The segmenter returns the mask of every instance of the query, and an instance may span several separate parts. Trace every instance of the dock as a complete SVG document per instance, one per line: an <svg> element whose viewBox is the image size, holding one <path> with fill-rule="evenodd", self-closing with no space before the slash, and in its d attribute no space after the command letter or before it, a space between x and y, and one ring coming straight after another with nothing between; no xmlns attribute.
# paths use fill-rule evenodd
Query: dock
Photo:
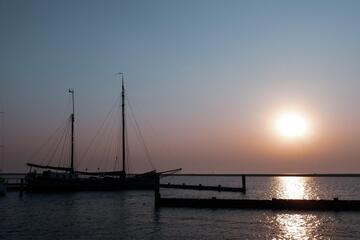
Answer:
<svg viewBox="0 0 360 240"><path fill-rule="evenodd" d="M172 184L168 183L169 184L160 184L160 187L163 188L181 189L188 190L210 191L227 192L242 192L242 193L246 192L246 189L242 187L237 187L239 188L233 187L225 187L220 185L216 186L208 186L200 184L198 185L177 184Z"/></svg>
<svg viewBox="0 0 360 240"><path fill-rule="evenodd" d="M155 208L167 207L176 208L205 208L216 209L220 208L235 209L247 209L270 210L284 210L307 211L360 211L360 200L341 200L337 198L330 200L317 200L295 199L278 199L274 198L270 199L230 199L204 198L200 199L194 198L163 198L160 193L160 188L188 189L195 190L211 190L215 191L216 187L196 185L174 184L160 184L160 179L157 177L155 184L155 189L154 193L155 201ZM243 187L236 190L242 190L245 194L246 188L245 176L243 176ZM223 191L229 190L234 192L235 188L229 188L229 189L222 187ZM220 191L220 186L218 186L218 191Z"/></svg>
<svg viewBox="0 0 360 240"><path fill-rule="evenodd" d="M340 200L336 198L332 200L309 200L287 199L256 200L257 199L218 199L214 198L206 199L177 198L160 198L157 199L156 207L195 208L208 208L215 209L220 208L243 209L276 210L285 210L308 211L360 211L360 200Z"/></svg>
<svg viewBox="0 0 360 240"><path fill-rule="evenodd" d="M208 191L229 192L237 192L246 193L246 180L245 175L242 175L242 187L225 187L221 185L213 186L204 185L200 184L196 185L191 185L183 183L181 184L174 184L170 183L164 184L158 183L158 187L161 188L181 189L185 190L189 190Z"/></svg>
<svg viewBox="0 0 360 240"><path fill-rule="evenodd" d="M182 183L183 184L175 184L169 183L165 184L161 184L159 178L155 180L158 182L155 184L156 188L163 188L178 189L189 190L208 191L227 192L237 192L246 193L246 179L245 175L241 175L242 179L242 187L228 187L220 185L215 186L201 185L203 184L194 185Z"/></svg>

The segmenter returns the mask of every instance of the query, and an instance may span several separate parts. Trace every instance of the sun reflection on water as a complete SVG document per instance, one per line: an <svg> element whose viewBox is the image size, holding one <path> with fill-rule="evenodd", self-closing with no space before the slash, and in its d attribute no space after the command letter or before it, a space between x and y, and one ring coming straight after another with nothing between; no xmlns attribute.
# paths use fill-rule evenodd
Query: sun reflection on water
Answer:
<svg viewBox="0 0 360 240"><path fill-rule="evenodd" d="M293 240L300 239L315 239L319 238L317 231L320 225L320 219L316 215L308 214L287 214L277 214L273 223L273 224L277 226L277 232L274 234L277 236L272 239L295 239Z"/></svg>
<svg viewBox="0 0 360 240"><path fill-rule="evenodd" d="M278 183L278 187L276 195L276 198L287 199L309 199L311 194L311 189L306 188L307 184L306 183L307 179L303 177L278 177L277 179Z"/></svg>
<svg viewBox="0 0 360 240"><path fill-rule="evenodd" d="M321 221L317 215L301 213L302 214L292 213L280 213L270 218L270 224L273 228L274 232L274 237L271 239L316 239L321 238L318 233ZM317 197L316 189L311 187L311 184L309 184L309 178L303 177L292 177L279 177L275 178L276 190L275 197L279 199L312 199Z"/></svg>

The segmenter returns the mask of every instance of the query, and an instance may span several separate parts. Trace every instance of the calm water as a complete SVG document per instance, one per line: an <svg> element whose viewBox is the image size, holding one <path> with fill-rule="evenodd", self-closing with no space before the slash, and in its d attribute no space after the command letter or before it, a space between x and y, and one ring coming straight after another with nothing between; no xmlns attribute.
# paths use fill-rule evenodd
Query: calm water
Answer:
<svg viewBox="0 0 360 240"><path fill-rule="evenodd" d="M156 211L153 206L153 193L149 191L128 191L126 192L95 192L44 194L24 194L21 199L18 193L9 193L6 197L0 198L0 239L175 239L187 239L191 238L204 239L360 239L360 213L346 212L293 212L289 211L189 209L163 208ZM360 199L360 178L312 178L290 177L248 177L247 181L248 193L244 195L237 193L227 193L205 192L162 189L162 195L166 197L175 196L199 197L248 198L278 198L321 199L337 197L341 199ZM220 184L228 186L241 186L241 179L236 177L170 177L162 180L162 182L206 184Z"/></svg>

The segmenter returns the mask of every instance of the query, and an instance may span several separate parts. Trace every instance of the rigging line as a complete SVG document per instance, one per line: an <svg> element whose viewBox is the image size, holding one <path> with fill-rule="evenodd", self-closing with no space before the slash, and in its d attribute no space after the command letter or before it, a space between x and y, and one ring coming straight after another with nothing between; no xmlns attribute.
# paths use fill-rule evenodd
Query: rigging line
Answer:
<svg viewBox="0 0 360 240"><path fill-rule="evenodd" d="M120 146L118 142L119 139L118 138L117 134L113 134L112 139L110 146L110 150L109 153L111 152L112 156L107 158L114 160L114 164L115 164L114 170L119 170L120 168ZM115 125L113 127L113 132L119 132L119 119L118 117L116 121L114 121Z"/></svg>
<svg viewBox="0 0 360 240"><path fill-rule="evenodd" d="M102 160L97 162L97 168L102 168L105 166L106 169L108 159L110 154L109 150L112 148L110 148L111 146L110 145L112 137L114 137L115 134L111 134L114 133L114 126L117 125L116 117L113 117L114 114L115 116L116 111L112 111L112 115L111 113L108 123L109 122L104 128L103 130L104 130L103 134L100 136L104 136L105 139L101 142L104 144L100 146L100 155L102 158Z"/></svg>
<svg viewBox="0 0 360 240"><path fill-rule="evenodd" d="M62 128L60 132L59 130L56 136L54 134L54 138L49 141L49 149L48 147L47 152L45 152L43 160L41 161L41 165L45 165L45 161L50 158L51 154L51 153L53 150L53 148L56 148L57 139L61 138L62 135L61 134L62 132L67 131L68 126L68 122L66 121L64 125L63 124Z"/></svg>
<svg viewBox="0 0 360 240"><path fill-rule="evenodd" d="M119 166L121 169L122 170L126 171L126 169L123 169L123 149L125 152L125 166L126 168L127 161L128 155L127 157L127 152L126 150L128 146L128 142L126 138L127 134L127 119L126 108L124 111L125 116L124 119L122 117L122 108L119 107L118 112L118 127L117 134L118 132L117 147L117 153L119 157L119 161L120 165ZM123 119L125 122L124 123L124 129L122 125L122 124ZM123 138L123 130L124 132L125 140ZM125 144L124 146L123 141L125 141ZM125 149L122 148L125 146Z"/></svg>
<svg viewBox="0 0 360 240"><path fill-rule="evenodd" d="M110 141L109 148L107 152L108 153L106 159L105 167L106 169L110 169L109 166L109 162L114 161L115 164L117 161L117 156L115 148L116 148L114 142L116 142L116 138L117 138L115 134L114 133L114 137L113 135ZM115 155L115 159L114 157Z"/></svg>
<svg viewBox="0 0 360 240"><path fill-rule="evenodd" d="M57 143L54 144L54 149L52 153L51 154L49 150L49 158L47 164L47 165L51 165L54 159L55 159L60 148L61 142L62 144L64 140L63 140L65 135L66 135L69 130L69 123L64 130Z"/></svg>
<svg viewBox="0 0 360 240"><path fill-rule="evenodd" d="M67 141L67 136L69 135L70 131L70 124L68 124L68 126L63 136L61 142L62 140L63 145L66 146L66 144L69 144L70 145L71 144L70 140L69 143ZM59 161L57 162L62 162L62 152L60 152ZM54 160L56 157L57 156L54 156ZM57 153L59 151L58 149Z"/></svg>
<svg viewBox="0 0 360 240"><path fill-rule="evenodd" d="M140 137L137 131L136 130L135 124L133 120L129 114L129 124L130 122L129 128L130 126L133 130L134 129L135 134L135 138L137 141L136 143L140 145L141 145ZM127 144L126 148L127 154L128 152L130 153L132 149L131 148L129 144ZM129 135L126 134L126 141L128 142L130 138ZM145 157L147 160L148 161L146 154L146 153L144 150ZM128 159L129 164L130 163L130 159ZM134 156L136 155L135 153Z"/></svg>
<svg viewBox="0 0 360 240"><path fill-rule="evenodd" d="M76 168L80 165L77 161L78 157L77 159L77 150L76 152L77 146L76 147L77 143L74 139L73 145L74 149L74 160L73 158L74 162L73 161L74 166L73 164L74 169L78 169ZM69 158L71 162L71 152L67 153L69 154ZM68 144L71 144L71 142L70 138L69 141L70 143Z"/></svg>
<svg viewBox="0 0 360 240"><path fill-rule="evenodd" d="M69 98L68 96L67 100L67 104L65 106L66 109L70 109L68 108L71 107L71 97ZM67 129L62 131L65 131L67 134L69 130L68 130L70 125L69 125L68 121L65 121L64 129L65 128ZM64 119L68 119L68 111L65 111L64 109L63 113L63 117ZM51 154L49 153L52 151L50 147L49 149L49 152L46 154L50 157ZM54 142L54 147L56 144L56 139L54 139L53 144ZM46 157L42 162L42 163L46 161ZM60 164L61 159L59 159L58 163ZM55 146L55 151L57 151L56 147ZM52 162L52 159L50 159L50 162ZM61 139L63 136L62 134ZM54 157L56 157L55 155Z"/></svg>
<svg viewBox="0 0 360 240"><path fill-rule="evenodd" d="M102 123L100 127L97 131L95 135L90 142L90 143L81 157L81 162L85 157L87 153L88 155L88 153L90 149L94 143L94 142L100 133L106 122L113 111L113 109L117 106L118 100L116 100L112 107L111 106L109 113L108 111L107 115ZM118 96L117 99L120 99L120 96Z"/></svg>
<svg viewBox="0 0 360 240"><path fill-rule="evenodd" d="M115 141L114 147L115 161L114 168L115 172L116 170L120 170L120 143L121 139L120 126L120 120L119 120L121 115L120 114L120 108L118 108L117 113L117 118L118 120L116 125L117 127L116 132L118 133L118 137L117 134L114 134L114 139L115 137L114 143Z"/></svg>
<svg viewBox="0 0 360 240"><path fill-rule="evenodd" d="M91 151L89 150L94 150L91 152L97 152L93 149L92 148L94 144L95 144L99 137L107 134L107 123L113 114L118 101L115 101L114 105L110 108L110 110L107 114L101 125L98 129L95 135L92 139L86 150L82 156L81 159L83 160Z"/></svg>
<svg viewBox="0 0 360 240"><path fill-rule="evenodd" d="M116 134L110 134L116 132L114 129L118 125L116 119L111 123L111 124L109 128L108 127L109 133L104 137L107 137L106 140L103 151L104 161L101 161L100 164L101 167L105 167L105 169L107 169L110 156L112 152L112 147L115 140L113 140L117 138Z"/></svg>
<svg viewBox="0 0 360 240"><path fill-rule="evenodd" d="M141 144L144 145L141 140L141 137L138 131L137 130L135 123L135 122L132 116L130 114L129 120L130 118L130 124L133 128L135 132L136 139L140 142L138 142L141 146ZM147 160L152 168L152 170L154 170L154 166L153 166L151 161L148 160L151 160L150 154L147 154L146 147L147 146L143 146L144 148L144 152L146 160Z"/></svg>
<svg viewBox="0 0 360 240"><path fill-rule="evenodd" d="M124 158L125 165L125 169L122 170L125 171L129 171L129 165L128 167L129 160L127 154L129 151L128 131L127 126L127 118L125 117L123 118L124 124L124 128L121 129L124 131L124 139L121 140L126 142L122 144L123 148L125 146L124 150L125 154L125 160ZM124 112L125 116L127 115L126 108L124 108ZM126 104L125 102L123 103ZM120 150L120 145L119 148ZM123 100L125 101L127 100ZM125 96L126 98L126 95ZM122 166L123 168L123 165Z"/></svg>
<svg viewBox="0 0 360 240"><path fill-rule="evenodd" d="M62 140L64 137L64 136L68 130L69 128L69 124L63 133L57 144L55 148L55 151L54 151L49 159L49 162L48 160L47 165L51 164L53 159L54 159L55 154L58 152L59 146L61 144Z"/></svg>
<svg viewBox="0 0 360 240"><path fill-rule="evenodd" d="M145 151L146 156L147 154L148 160L153 170L155 169L153 162L151 158L149 149L148 148L143 135L140 128L135 116L132 106L128 97L127 97L129 109L134 121L136 126L136 130L137 130L141 138L142 144L144 145Z"/></svg>
<svg viewBox="0 0 360 240"><path fill-rule="evenodd" d="M117 148L116 146L118 144L115 144L115 146L113 146L113 149L110 151L113 151L113 155L115 156L114 160L113 171L117 171L119 166L119 160L117 152ZM116 134L115 137L116 139ZM113 145L113 143L111 144Z"/></svg>
<svg viewBox="0 0 360 240"><path fill-rule="evenodd" d="M56 130L51 134L39 148L27 159L27 162L32 162L35 157L36 156L49 144L51 143L53 139L63 127L67 127L68 122L66 120L65 123L58 126ZM66 115L68 114L64 111L63 119L67 119ZM46 156L40 163L42 166L46 159ZM69 105L70 101L70 100L68 97L69 100L67 104L65 105ZM47 152L45 155L46 155L49 153Z"/></svg>
<svg viewBox="0 0 360 240"><path fill-rule="evenodd" d="M68 140L69 132L68 130L69 126L66 130L66 134L63 142L61 152L59 158L60 156L58 163L58 167L63 166L64 166L63 162L65 158L65 154L63 153L67 150L65 150L65 146L68 145L66 144L71 142L69 141Z"/></svg>
<svg viewBox="0 0 360 240"><path fill-rule="evenodd" d="M120 127L120 121L121 113L120 108L117 108L116 114L116 118L114 120L114 124L112 127L113 130L112 131L114 134L113 133L111 143L109 146L109 153L111 152L115 157L115 162L114 160L115 165L118 164L118 168L120 166L119 161L120 163L120 142L119 142L121 138L118 137L121 136ZM109 159L110 159L109 155L108 158ZM107 161L107 165L108 167L108 163Z"/></svg>
<svg viewBox="0 0 360 240"><path fill-rule="evenodd" d="M112 147L114 142L116 142L117 141L113 140L117 138L117 135L115 134L117 131L113 129L116 129L118 125L117 116L115 116L112 120L108 128L109 133L107 133L105 137L107 137L106 140L106 142L104 146L104 151L103 156L105 156L104 161L100 163L104 165L101 166L103 166L107 169L108 164L111 153ZM116 111L115 110L113 115L116 115Z"/></svg>
<svg viewBox="0 0 360 240"><path fill-rule="evenodd" d="M65 135L63 142L62 148L60 154L58 164L59 162L59 167L60 165L63 166L65 165L63 163L65 156L64 152L67 150L65 150L65 146L66 146L68 142L67 139L68 141L68 136L70 131L69 130L69 126L66 130Z"/></svg>
<svg viewBox="0 0 360 240"><path fill-rule="evenodd" d="M113 137L113 142L112 144L113 148L113 152L115 156L114 169L112 170L117 171L123 170L120 167L121 156L119 140L117 135L115 133ZM119 131L119 124L117 124L117 127ZM127 163L126 166L127 167L128 167ZM127 154L126 157L128 158ZM126 147L128 147L127 145Z"/></svg>
<svg viewBox="0 0 360 240"><path fill-rule="evenodd" d="M127 156L125 160L126 162L126 170L128 173L132 169L131 164L130 152L130 148L129 144L127 144L125 146L126 156ZM129 143L129 138L128 131L126 129L128 128L125 128L125 141L128 143Z"/></svg>
<svg viewBox="0 0 360 240"><path fill-rule="evenodd" d="M155 136L156 137L160 140L157 141L160 141L160 145L163 146L159 149L162 155L169 155L171 159L172 157L173 159L174 155L170 149L171 149L168 142L162 140L162 139L159 134L156 130L151 122L146 120L147 119L143 119L143 121L150 129ZM128 99L129 101L131 100L129 99Z"/></svg>
<svg viewBox="0 0 360 240"><path fill-rule="evenodd" d="M63 124L61 124L53 133L53 134L48 137L44 143L28 158L28 162L31 162L36 155L43 150L43 149L52 139L57 133L59 130L63 128Z"/></svg>
<svg viewBox="0 0 360 240"><path fill-rule="evenodd" d="M127 162L126 168L127 172L131 173L129 172L133 169L132 166L132 160L131 162L132 156L131 151L128 145L126 149L127 153L127 160L126 164Z"/></svg>

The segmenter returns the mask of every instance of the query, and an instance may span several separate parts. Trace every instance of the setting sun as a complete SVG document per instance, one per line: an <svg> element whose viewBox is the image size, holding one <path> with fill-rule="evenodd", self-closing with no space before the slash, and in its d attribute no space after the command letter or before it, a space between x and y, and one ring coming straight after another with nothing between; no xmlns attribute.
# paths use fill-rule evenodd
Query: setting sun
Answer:
<svg viewBox="0 0 360 240"><path fill-rule="evenodd" d="M274 127L277 133L281 136L288 139L297 139L306 137L309 133L310 130L309 123L308 119L303 115L299 113L295 112L287 112L280 114L276 119L274 125Z"/></svg>

